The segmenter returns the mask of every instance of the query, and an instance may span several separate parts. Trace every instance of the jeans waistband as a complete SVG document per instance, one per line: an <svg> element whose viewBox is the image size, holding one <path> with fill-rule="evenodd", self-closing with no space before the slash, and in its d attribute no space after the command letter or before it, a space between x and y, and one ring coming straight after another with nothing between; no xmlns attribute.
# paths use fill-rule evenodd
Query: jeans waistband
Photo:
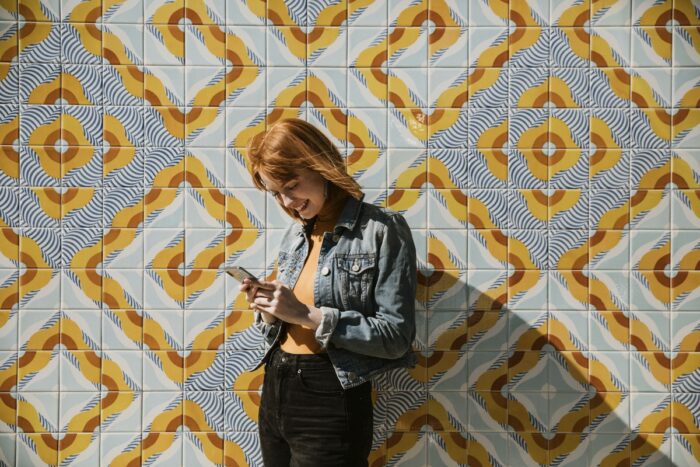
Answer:
<svg viewBox="0 0 700 467"><path fill-rule="evenodd" d="M332 364L327 353L311 354L293 354L285 352L278 347L276 347L272 352L269 359L270 365L277 367L286 366L296 370L296 369L313 368L332 368Z"/></svg>

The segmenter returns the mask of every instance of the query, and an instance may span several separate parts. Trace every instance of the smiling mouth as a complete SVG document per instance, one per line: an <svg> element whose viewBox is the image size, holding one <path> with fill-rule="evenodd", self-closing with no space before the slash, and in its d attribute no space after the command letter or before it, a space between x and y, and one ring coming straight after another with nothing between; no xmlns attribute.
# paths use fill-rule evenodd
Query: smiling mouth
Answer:
<svg viewBox="0 0 700 467"><path fill-rule="evenodd" d="M308 205L308 201L309 200L305 201L303 205L299 208L296 210L299 212L303 211L304 210L305 210Z"/></svg>

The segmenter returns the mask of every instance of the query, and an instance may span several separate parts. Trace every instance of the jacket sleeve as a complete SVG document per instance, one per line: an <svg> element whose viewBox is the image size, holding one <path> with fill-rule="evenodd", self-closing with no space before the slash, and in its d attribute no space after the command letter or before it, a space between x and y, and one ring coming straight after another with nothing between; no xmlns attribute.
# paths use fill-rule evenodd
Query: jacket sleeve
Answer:
<svg viewBox="0 0 700 467"><path fill-rule="evenodd" d="M331 342L334 346L357 353L381 358L392 359L400 358L410 349L415 337L415 306L417 274L416 259L416 251L409 226L403 216L394 212L388 220L378 253L377 278L374 293L376 308L374 316L366 316L355 310L341 310L330 307L320 307L322 314L322 321L316 332L316 340L325 347Z"/></svg>
<svg viewBox="0 0 700 467"><path fill-rule="evenodd" d="M271 324L266 323L261 317L260 312L255 312L255 325L262 335L265 342L267 346L271 346L274 342L281 329L283 323L280 319Z"/></svg>

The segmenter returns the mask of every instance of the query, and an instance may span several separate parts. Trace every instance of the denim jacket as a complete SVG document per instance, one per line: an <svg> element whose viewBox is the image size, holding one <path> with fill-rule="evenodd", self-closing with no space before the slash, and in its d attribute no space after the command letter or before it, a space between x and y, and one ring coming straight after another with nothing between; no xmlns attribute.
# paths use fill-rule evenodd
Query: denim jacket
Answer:
<svg viewBox="0 0 700 467"><path fill-rule="evenodd" d="M410 229L402 215L389 209L378 207L363 201L363 196L358 200L349 196L332 232L324 233L314 285L314 300L322 315L322 321L315 333L316 339L326 350L342 386L347 389L359 385L385 370L400 367L413 367L417 361L411 347L415 337L416 251ZM277 279L292 288L298 279L309 251L308 231L299 222L294 222L286 229L281 242L277 262ZM285 322L279 321L267 325L256 312L255 325L262 332L266 345L265 355L256 368L262 365L280 338Z"/></svg>

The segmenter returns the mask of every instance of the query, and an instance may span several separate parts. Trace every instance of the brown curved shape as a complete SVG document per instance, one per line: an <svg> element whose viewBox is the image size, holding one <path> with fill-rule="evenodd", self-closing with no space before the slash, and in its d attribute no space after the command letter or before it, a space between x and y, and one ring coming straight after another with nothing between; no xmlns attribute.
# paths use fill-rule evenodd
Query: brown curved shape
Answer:
<svg viewBox="0 0 700 467"><path fill-rule="evenodd" d="M142 442L142 449L146 449L155 443L159 437L159 433L155 432L151 432Z"/></svg>
<svg viewBox="0 0 700 467"><path fill-rule="evenodd" d="M512 427L515 432L523 432L524 430L524 426L518 418L513 415L509 414L507 418L508 422L508 424Z"/></svg>
<svg viewBox="0 0 700 467"><path fill-rule="evenodd" d="M201 18L197 12L191 8L185 7L183 13L183 17L186 18L190 19L191 23L196 25L200 25L203 22ZM171 17L174 16L173 14Z"/></svg>
<svg viewBox="0 0 700 467"><path fill-rule="evenodd" d="M233 51L227 51L226 55L228 60L233 64L233 68L226 75L226 84L235 82L235 80L239 78L242 73L244 68L243 63L239 56Z"/></svg>
<svg viewBox="0 0 700 467"><path fill-rule="evenodd" d="M688 189L689 185L687 181L682 175L675 172L673 172L672 174L671 172L670 182L674 183L678 188L683 189Z"/></svg>
<svg viewBox="0 0 700 467"><path fill-rule="evenodd" d="M58 88L48 93L44 100L44 104L51 104L57 101L61 96L61 91L65 99L71 104L77 104L77 99L74 94L69 91L65 88Z"/></svg>
<svg viewBox="0 0 700 467"><path fill-rule="evenodd" d="M608 65L603 56L599 53L593 50L590 51L591 56L591 60L596 66L601 68L609 66Z"/></svg>
<svg viewBox="0 0 700 467"><path fill-rule="evenodd" d="M6 406L12 408L12 409L16 409L17 401L14 397L11 397L9 393L4 392L0 394L0 398ZM9 388L13 386L11 384L9 387L3 384L2 389L4 391L6 391L5 387L6 388L10 389ZM12 378L8 378L8 380L14 379Z"/></svg>
<svg viewBox="0 0 700 467"><path fill-rule="evenodd" d="M134 228L138 226L139 224L143 222L143 211L139 211L130 218L127 222L127 227L130 228Z"/></svg>
<svg viewBox="0 0 700 467"><path fill-rule="evenodd" d="M419 27L420 26L429 18L429 14L427 10L428 9L420 11L411 21L411 26L415 27Z"/></svg>
<svg viewBox="0 0 700 467"><path fill-rule="evenodd" d="M385 443L387 447L388 448L392 447L400 442L402 437L403 437L403 433L399 432L394 432L386 441Z"/></svg>
<svg viewBox="0 0 700 467"><path fill-rule="evenodd" d="M178 355L176 351L167 351L166 354L169 360L175 365L181 368L183 368L184 363L184 359L180 356Z"/></svg>
<svg viewBox="0 0 700 467"><path fill-rule="evenodd" d="M508 238L501 230L492 230L492 234L494 239L495 240L500 244L503 246L507 246Z"/></svg>
<svg viewBox="0 0 700 467"><path fill-rule="evenodd" d="M72 337L63 333L56 334L56 339L61 338L61 343L69 350L77 350L78 346L75 341ZM44 349L47 350L54 347L46 347L47 344L49 344L49 340L47 340ZM52 338L53 340L53 335Z"/></svg>
<svg viewBox="0 0 700 467"><path fill-rule="evenodd" d="M388 94L388 98L389 102L393 103L396 108L404 108L406 107L403 101L399 95L393 92L389 91Z"/></svg>
<svg viewBox="0 0 700 467"><path fill-rule="evenodd" d="M626 328L629 328L629 317L625 316L624 312L618 311L612 311L611 313L616 322L620 325Z"/></svg>
<svg viewBox="0 0 700 467"><path fill-rule="evenodd" d="M192 108L187 116L187 120L193 121L200 117L200 116L202 112L202 107L195 107L193 108Z"/></svg>
<svg viewBox="0 0 700 467"><path fill-rule="evenodd" d="M446 29L437 27L433 32L433 33L428 36L428 42L429 44L433 44L438 41L444 36L445 30Z"/></svg>
<svg viewBox="0 0 700 467"><path fill-rule="evenodd" d="M646 100L643 96L636 92L632 91L631 94L631 99L638 107L642 108L646 108L650 107Z"/></svg>
<svg viewBox="0 0 700 467"><path fill-rule="evenodd" d="M27 419L20 415L17 415L17 427L21 428L24 433L35 433L34 428L30 422Z"/></svg>
<svg viewBox="0 0 700 467"><path fill-rule="evenodd" d="M468 211L467 218L468 223L472 224L477 229L483 229L484 225L482 219L478 216Z"/></svg>
<svg viewBox="0 0 700 467"><path fill-rule="evenodd" d="M30 8L23 4L19 4L19 10L25 19L23 27L19 31L19 38L24 39L32 33L35 28L37 23L31 21L36 21L36 18Z"/></svg>
<svg viewBox="0 0 700 467"><path fill-rule="evenodd" d="M556 349L554 350L561 351L559 352L566 350L565 346L561 340L556 335L548 334L546 338L546 343L548 343ZM541 337L536 338L535 343L539 344L541 341ZM542 346L537 346L533 345L533 349L538 349L538 350L542 348Z"/></svg>
<svg viewBox="0 0 700 467"><path fill-rule="evenodd" d="M670 117L669 114L661 109L657 109L657 115L664 118L662 118L663 122L667 124L671 122L675 125L682 123L686 119L690 112L690 108L680 108L675 113L672 118L665 118L666 117Z"/></svg>
<svg viewBox="0 0 700 467"><path fill-rule="evenodd" d="M98 29L94 23L94 20L98 18L100 14L95 14L95 18L91 20L88 17L88 21L93 21L92 25L90 22L85 24L85 29L90 36L97 40L101 42L102 38L101 30ZM91 13L95 12L94 8Z"/></svg>
<svg viewBox="0 0 700 467"><path fill-rule="evenodd" d="M118 392L112 391L108 392L107 392L105 396L102 400L102 407L103 409L109 407L114 404L114 403L117 399L118 395ZM110 377L110 381L114 382L112 381ZM116 384L115 386L112 387L116 387Z"/></svg>
<svg viewBox="0 0 700 467"><path fill-rule="evenodd" d="M511 287L517 284L521 281L524 276L524 270L520 269L515 269L512 275L508 279L508 286ZM522 261L515 255L509 255L510 262L516 266L522 266Z"/></svg>
<svg viewBox="0 0 700 467"><path fill-rule="evenodd" d="M7 158L9 158L13 163L17 163L19 160L19 153L12 148L12 143L19 138L19 132L18 128L14 128L14 129L8 132L6 137L2 141L2 145L6 146L3 151ZM17 116L14 118L18 118Z"/></svg>
<svg viewBox="0 0 700 467"><path fill-rule="evenodd" d="M158 342L153 336L149 334L144 332L143 339L143 343L148 346L149 350L160 350L160 347Z"/></svg>
<svg viewBox="0 0 700 467"><path fill-rule="evenodd" d="M103 163L106 165L114 161L118 157L120 153L118 145L120 144L117 137L109 131L105 130L104 135L104 140L110 144L110 148L107 152L103 154Z"/></svg>
<svg viewBox="0 0 700 467"><path fill-rule="evenodd" d="M185 171L184 173L180 172L169 182L169 186L178 186L181 182L181 180L185 180L189 182L193 187L200 187L204 185L199 178L194 173L189 171Z"/></svg>
<svg viewBox="0 0 700 467"><path fill-rule="evenodd" d="M504 51L500 54L494 59L493 67L497 68L502 67L509 58L509 54L507 50L505 51Z"/></svg>
<svg viewBox="0 0 700 467"><path fill-rule="evenodd" d="M517 366L518 363L523 359L524 355L524 351L519 350L515 350L513 354L508 360L508 366L509 368Z"/></svg>
<svg viewBox="0 0 700 467"><path fill-rule="evenodd" d="M10 309L19 302L19 296L18 292L14 292L10 294L9 294L6 299L1 304L2 310L8 310Z"/></svg>
<svg viewBox="0 0 700 467"><path fill-rule="evenodd" d="M468 92L465 91L457 95L453 101L451 106L454 108L460 108L464 106L468 101L469 97ZM442 113L442 108L441 111Z"/></svg>
<svg viewBox="0 0 700 467"><path fill-rule="evenodd" d="M494 384L492 388L493 392L490 394L496 404L502 408L507 409L508 399L502 395L501 390L503 386L507 383L507 378L504 374L494 381Z"/></svg>
<svg viewBox="0 0 700 467"><path fill-rule="evenodd" d="M426 424L432 428L437 431L443 431L444 427L438 418L430 414L426 414L426 419L424 424ZM422 423L420 421L416 420L412 426L413 429L414 425L416 429L416 431L419 431L422 425L420 426L416 426L415 425Z"/></svg>
<svg viewBox="0 0 700 467"><path fill-rule="evenodd" d="M657 19L655 24L656 28L655 29L659 35L665 42L670 43L672 39L671 32L667 31L666 28L667 23L672 20L673 16L673 10L669 8L668 10L662 12Z"/></svg>
<svg viewBox="0 0 700 467"><path fill-rule="evenodd" d="M154 92L148 89L144 89L144 98L149 101L152 105L156 106L160 106L164 104L162 102Z"/></svg>
<svg viewBox="0 0 700 467"><path fill-rule="evenodd" d="M119 58L117 56L111 49L105 48L103 46L103 58L107 60L111 65L116 65L120 64Z"/></svg>
<svg viewBox="0 0 700 467"><path fill-rule="evenodd" d="M115 296L103 290L102 295L102 300L104 304L106 304L109 309L114 310L118 308L118 301Z"/></svg>
<svg viewBox="0 0 700 467"><path fill-rule="evenodd" d="M166 266L168 269L167 275L177 284L180 285L183 283L181 274L177 270L180 264L184 262L184 252L179 252L173 256Z"/></svg>

